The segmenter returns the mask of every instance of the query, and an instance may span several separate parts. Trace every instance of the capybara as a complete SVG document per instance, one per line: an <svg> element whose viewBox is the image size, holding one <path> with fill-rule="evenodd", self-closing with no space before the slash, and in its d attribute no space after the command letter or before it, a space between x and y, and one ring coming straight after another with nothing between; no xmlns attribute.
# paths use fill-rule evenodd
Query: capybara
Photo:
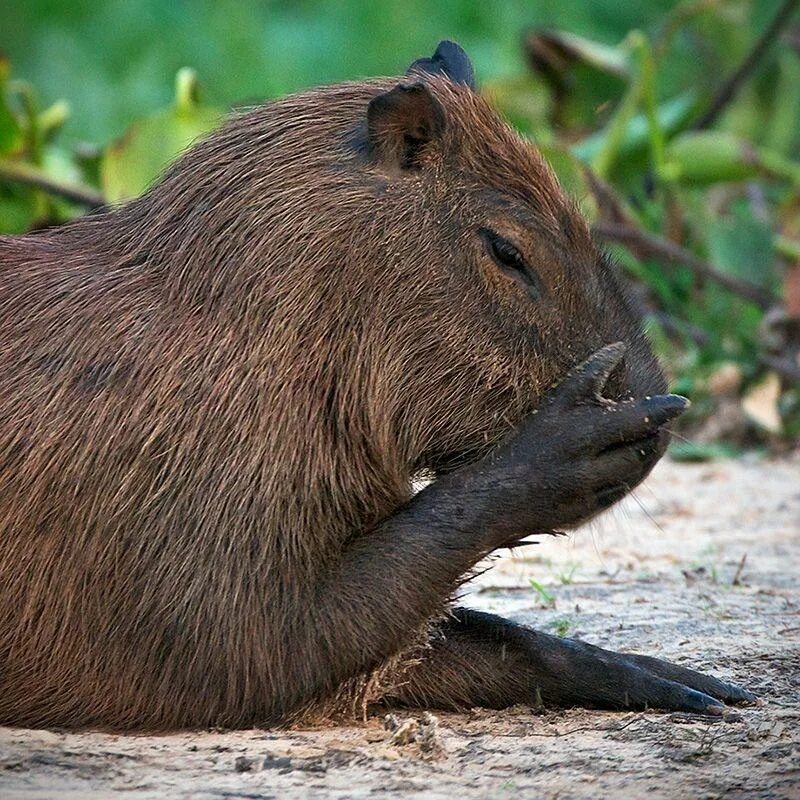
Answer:
<svg viewBox="0 0 800 800"><path fill-rule="evenodd" d="M432 58L415 62L405 76L319 88L241 113L185 153L143 197L50 230L0 240L0 724L140 730L278 725L381 703L455 709L545 703L719 713L723 702L751 700L746 691L653 658L611 652L450 604L481 558L530 536L571 528L611 505L639 482L663 453L668 436L663 426L686 406L667 386L612 265L593 243L586 224L536 149L505 124L475 90L471 64L459 46L443 41ZM425 474L433 481L415 494L415 480Z"/></svg>

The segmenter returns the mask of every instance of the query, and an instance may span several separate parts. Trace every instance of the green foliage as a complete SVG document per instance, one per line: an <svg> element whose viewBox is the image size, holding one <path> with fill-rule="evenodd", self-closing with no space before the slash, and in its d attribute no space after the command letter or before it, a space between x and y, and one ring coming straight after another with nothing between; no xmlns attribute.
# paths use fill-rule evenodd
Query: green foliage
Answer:
<svg viewBox="0 0 800 800"><path fill-rule="evenodd" d="M221 110L200 105L198 101L197 79L193 70L185 68L178 72L176 80L176 97L172 105L132 125L124 135L106 148L100 167L101 183L105 198L111 202L128 200L141 194L175 157L190 145L194 140L216 127L224 116Z"/></svg>
<svg viewBox="0 0 800 800"><path fill-rule="evenodd" d="M543 585L534 579L529 580L531 586L539 597L543 605L548 606L555 606L555 596L547 590Z"/></svg>
<svg viewBox="0 0 800 800"><path fill-rule="evenodd" d="M592 223L621 222L678 246L722 273L774 295L777 308L790 270L800 269L800 57L786 41L778 41L708 130L693 130L692 124L772 19L779 3L754 0L648 0L634 5L605 0L571 4L509 0L488 4L459 0L444 4L350 0L345 7L332 0L176 4L155 0L111 0L100 5L29 0L1 10L0 48L12 61L0 60L0 233L15 233L67 220L102 201L118 202L142 193L182 149L214 127L230 106L259 102L310 85L380 74L395 74L445 36L460 41L472 56L483 90L518 129L535 141ZM689 423L698 425L721 404L715 378L722 365L734 364L741 378L734 391L742 397L765 376L765 355L796 358L797 342L778 339L764 307L698 274L687 260L660 258L645 248L610 244L628 279L644 289L650 335L672 370L677 389L693 397ZM786 438L800 433L800 394L787 378L775 402ZM706 443L680 446L677 456L694 459L729 451ZM195 68L212 105L198 102ZM591 173L603 180L609 191L599 194ZM177 74L177 97L170 99L170 78ZM774 442L775 429L760 435Z"/></svg>
<svg viewBox="0 0 800 800"><path fill-rule="evenodd" d="M405 0L201 0L180 3L167 0L105 0L93 3L58 0L0 0L0 52L7 54L17 73L26 77L49 98L69 97L74 114L64 134L69 143L80 140L106 142L123 133L131 123L170 103L172 76L186 64L196 69L211 103L224 107L257 102L311 86L368 76L400 74L420 53L428 53L440 38L453 38L467 49L483 82L520 74L519 36L529 26L559 27L592 39L613 44L634 26L658 26L673 0L644 0L634 3L606 0L566 3L561 0L500 0L496 2ZM683 53L671 60L678 72L667 87L668 92L683 82ZM745 29L725 42L735 56L748 37ZM740 17L739 24L760 26L764 20Z"/></svg>
<svg viewBox="0 0 800 800"><path fill-rule="evenodd" d="M27 82L10 80L10 70L7 62L0 58L0 233L20 233L30 228L64 220L79 213L79 209L36 187L39 178L60 186L75 187L80 179L80 169L73 153L53 143L56 136L69 115L69 106L61 100L40 112L36 91Z"/></svg>
<svg viewBox="0 0 800 800"><path fill-rule="evenodd" d="M8 89L8 80L10 69L7 59L0 59L0 153L11 153L16 152L22 147L23 139L21 126L16 116L10 109L6 100Z"/></svg>
<svg viewBox="0 0 800 800"><path fill-rule="evenodd" d="M679 441L672 445L671 451L671 455L674 460L690 462L700 462L722 457L723 458L735 456L739 454L739 450L732 446L723 442L701 443L696 443L683 441Z"/></svg>
<svg viewBox="0 0 800 800"><path fill-rule="evenodd" d="M566 637L573 625L573 621L567 617L561 617L549 623L548 627L550 627L556 635L562 638Z"/></svg>

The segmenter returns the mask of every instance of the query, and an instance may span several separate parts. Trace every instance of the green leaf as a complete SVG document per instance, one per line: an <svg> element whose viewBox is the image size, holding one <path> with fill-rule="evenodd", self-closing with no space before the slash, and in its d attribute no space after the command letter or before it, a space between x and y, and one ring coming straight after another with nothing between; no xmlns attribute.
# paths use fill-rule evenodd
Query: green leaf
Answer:
<svg viewBox="0 0 800 800"><path fill-rule="evenodd" d="M630 71L629 57L624 46L611 46L562 30L542 29L528 35L528 48L538 52L556 51L561 59L583 62L597 70L625 78L629 77Z"/></svg>
<svg viewBox="0 0 800 800"><path fill-rule="evenodd" d="M31 222L35 217L37 209L34 193L27 189L21 191L12 189L7 190L0 186L0 233L13 235L23 233L29 229Z"/></svg>
<svg viewBox="0 0 800 800"><path fill-rule="evenodd" d="M9 154L16 151L21 147L23 140L21 128L17 119L8 104L7 95L7 87L10 68L8 61L0 55L0 154Z"/></svg>
<svg viewBox="0 0 800 800"><path fill-rule="evenodd" d="M757 176L761 170L758 154L753 146L739 137L724 131L690 131L677 136L667 146L666 157L669 168L681 182L694 185L702 185L730 181L740 181Z"/></svg>
<svg viewBox="0 0 800 800"><path fill-rule="evenodd" d="M779 153L763 148L757 148L747 140L729 132L713 131L686 132L678 136L669 143L666 153L667 168L674 177L683 183L700 186L721 182L740 181L756 177L762 173L788 180L800 185L800 165L784 157Z"/></svg>
<svg viewBox="0 0 800 800"><path fill-rule="evenodd" d="M126 201L143 193L175 158L194 141L216 127L224 114L218 109L202 105L197 102L197 83L194 71L183 68L176 77L176 99L175 104L136 123L119 139L108 147L102 159L101 168L102 188L107 199L112 202Z"/></svg>
<svg viewBox="0 0 800 800"><path fill-rule="evenodd" d="M764 143L770 149L788 156L792 154L792 146L798 142L797 120L800 116L800 60L797 53L787 49L781 54L779 64L780 71L771 108L772 113L766 123L766 139Z"/></svg>
<svg viewBox="0 0 800 800"><path fill-rule="evenodd" d="M545 605L555 605L555 597L540 583L534 579L530 579L529 583L534 590L539 596Z"/></svg>
<svg viewBox="0 0 800 800"><path fill-rule="evenodd" d="M767 288L774 280L775 276L774 266L773 233L769 222L754 217L747 203L741 202L734 204L729 215L709 221L707 231L707 243L709 260L726 272Z"/></svg>
<svg viewBox="0 0 800 800"><path fill-rule="evenodd" d="M732 458L738 456L741 451L736 447L723 443L697 443L686 441L674 441L669 448L669 455L674 461L693 462L699 462L722 458Z"/></svg>
<svg viewBox="0 0 800 800"><path fill-rule="evenodd" d="M567 149L558 145L537 143L537 148L550 165L557 176L561 185L568 194L580 202L583 207L590 198L590 193L582 163ZM589 211L585 206L582 210Z"/></svg>
<svg viewBox="0 0 800 800"><path fill-rule="evenodd" d="M38 119L38 125L39 133L43 141L47 142L51 141L64 125L70 115L70 108L68 103L61 99L39 114Z"/></svg>
<svg viewBox="0 0 800 800"><path fill-rule="evenodd" d="M558 636L562 638L566 637L572 625L572 620L566 617L561 617L549 623L549 627L554 630L554 633Z"/></svg>
<svg viewBox="0 0 800 800"><path fill-rule="evenodd" d="M697 95L692 91L688 91L661 104L658 108L656 115L659 126L667 134L676 132L689 120L695 105ZM627 124L616 153L617 159L625 159L643 151L649 146L650 124L645 114L637 114ZM586 138L572 147L573 154L586 163L592 162L605 146L610 130L607 128Z"/></svg>
<svg viewBox="0 0 800 800"><path fill-rule="evenodd" d="M544 137L551 137L548 127L548 119L552 109L552 103L549 93L543 84L530 76L521 76L507 77L484 83L481 88L481 93L516 127L524 133L532 136L537 139L537 144Z"/></svg>

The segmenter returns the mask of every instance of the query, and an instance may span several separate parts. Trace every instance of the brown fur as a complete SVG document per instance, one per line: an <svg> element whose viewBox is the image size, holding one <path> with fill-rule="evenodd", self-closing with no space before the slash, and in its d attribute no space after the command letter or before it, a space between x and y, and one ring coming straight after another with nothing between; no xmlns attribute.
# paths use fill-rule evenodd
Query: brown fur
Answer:
<svg viewBox="0 0 800 800"><path fill-rule="evenodd" d="M279 723L367 681L379 664L327 687L303 679L339 645L322 639L314 593L336 569L343 550L410 499L412 477L421 470L449 468L485 453L535 406L542 391L600 345L623 338L656 370L611 272L599 260L583 221L536 150L500 121L480 96L441 77L427 82L446 115L444 134L423 151L417 170L399 171L372 156L365 126L366 104L397 81L366 82L313 90L242 114L186 153L147 195L123 207L26 237L0 239L0 598L0 724L129 728ZM473 230L488 219L524 244L547 289L547 298L533 304L487 259ZM336 623L344 642L357 640L362 616L342 613ZM394 647L394 656L415 641L419 625ZM442 599L433 597L431 615L442 611ZM396 587L399 616L403 607L403 586Z"/></svg>

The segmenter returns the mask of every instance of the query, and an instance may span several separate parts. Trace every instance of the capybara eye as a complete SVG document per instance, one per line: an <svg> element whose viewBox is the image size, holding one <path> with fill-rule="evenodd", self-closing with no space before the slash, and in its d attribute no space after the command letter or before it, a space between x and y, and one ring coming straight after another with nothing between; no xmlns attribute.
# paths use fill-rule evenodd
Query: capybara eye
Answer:
<svg viewBox="0 0 800 800"><path fill-rule="evenodd" d="M542 294L541 285L536 275L518 248L510 241L488 228L479 228L478 233L484 244L488 253L496 264L505 272L520 281L534 299L538 299Z"/></svg>

